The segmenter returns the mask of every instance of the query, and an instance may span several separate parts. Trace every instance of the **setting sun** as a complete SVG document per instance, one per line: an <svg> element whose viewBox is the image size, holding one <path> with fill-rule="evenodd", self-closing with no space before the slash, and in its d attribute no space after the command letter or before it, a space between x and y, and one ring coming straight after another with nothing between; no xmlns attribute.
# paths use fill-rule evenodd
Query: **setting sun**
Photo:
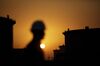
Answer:
<svg viewBox="0 0 100 66"><path fill-rule="evenodd" d="M40 47L40 48L44 49L45 48L45 44L41 44Z"/></svg>

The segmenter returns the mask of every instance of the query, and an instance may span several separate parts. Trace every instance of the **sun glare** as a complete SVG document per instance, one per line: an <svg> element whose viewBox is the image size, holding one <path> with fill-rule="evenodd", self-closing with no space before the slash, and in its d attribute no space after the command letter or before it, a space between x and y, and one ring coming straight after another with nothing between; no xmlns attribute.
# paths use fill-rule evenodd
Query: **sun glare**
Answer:
<svg viewBox="0 0 100 66"><path fill-rule="evenodd" d="M44 49L45 48L45 44L42 43L40 46L40 48Z"/></svg>

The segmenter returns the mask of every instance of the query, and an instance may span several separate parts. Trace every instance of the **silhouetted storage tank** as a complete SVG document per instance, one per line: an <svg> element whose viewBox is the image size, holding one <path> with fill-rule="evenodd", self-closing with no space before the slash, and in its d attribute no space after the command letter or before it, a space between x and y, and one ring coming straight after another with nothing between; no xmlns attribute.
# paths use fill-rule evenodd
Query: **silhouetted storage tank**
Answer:
<svg viewBox="0 0 100 66"><path fill-rule="evenodd" d="M13 47L12 48L13 44L13 26L16 22L8 17L10 16L8 14L7 17L0 17L0 51L8 51L12 49Z"/></svg>

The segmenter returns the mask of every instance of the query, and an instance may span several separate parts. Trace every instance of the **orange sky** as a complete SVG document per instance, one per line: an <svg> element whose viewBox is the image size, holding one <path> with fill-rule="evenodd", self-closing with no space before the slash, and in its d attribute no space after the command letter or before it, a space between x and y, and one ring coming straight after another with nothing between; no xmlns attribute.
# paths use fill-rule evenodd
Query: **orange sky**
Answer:
<svg viewBox="0 0 100 66"><path fill-rule="evenodd" d="M44 50L46 54L50 54L50 56L52 55L52 51L57 48L59 47L57 46L64 44L64 37L62 33L63 32L69 28L72 30L73 29L85 28L83 27L85 26L90 26L92 28L96 27L100 27L100 1L98 0L0 0L0 16L6 16L8 13L12 19L16 20L16 24L14 26L14 48L22 48L24 47L31 41L32 37L31 33L30 32L31 25L35 20L39 19L43 20L46 26L46 34L44 40L42 41L45 45L46 43L46 48Z"/></svg>

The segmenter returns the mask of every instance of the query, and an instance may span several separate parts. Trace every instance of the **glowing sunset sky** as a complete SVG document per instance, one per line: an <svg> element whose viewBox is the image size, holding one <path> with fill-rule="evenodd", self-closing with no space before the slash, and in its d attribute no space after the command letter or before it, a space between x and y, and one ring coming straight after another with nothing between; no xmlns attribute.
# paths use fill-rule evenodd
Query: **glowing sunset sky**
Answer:
<svg viewBox="0 0 100 66"><path fill-rule="evenodd" d="M23 48L30 42L32 38L32 34L30 33L30 29L33 22L34 21L38 19L39 19L43 20L46 26L46 34L44 40L43 39L42 43L46 44L46 48L44 50L46 54L51 54L54 49L58 48L58 46L64 44L64 37L62 33L63 32L69 28L72 30L74 29L78 29L82 28L82 29L86 26L90 26L92 28L96 27L100 27L100 1L98 0L0 0L0 16L6 16L8 13L12 19L16 20L16 24L14 26L14 48Z"/></svg>

